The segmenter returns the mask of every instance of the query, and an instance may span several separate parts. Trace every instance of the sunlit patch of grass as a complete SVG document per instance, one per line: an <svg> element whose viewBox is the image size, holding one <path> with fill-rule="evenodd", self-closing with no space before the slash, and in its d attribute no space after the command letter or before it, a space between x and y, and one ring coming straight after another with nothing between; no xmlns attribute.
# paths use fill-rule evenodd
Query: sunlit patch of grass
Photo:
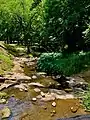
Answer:
<svg viewBox="0 0 90 120"><path fill-rule="evenodd" d="M8 55L4 54L1 50L0 53L0 74L3 74L5 70L6 71L10 71L13 65L13 63L10 55L6 54Z"/></svg>
<svg viewBox="0 0 90 120"><path fill-rule="evenodd" d="M15 44L4 44L6 49L8 52L9 53L14 56L20 56L24 54L26 54L26 50L24 46L19 46Z"/></svg>

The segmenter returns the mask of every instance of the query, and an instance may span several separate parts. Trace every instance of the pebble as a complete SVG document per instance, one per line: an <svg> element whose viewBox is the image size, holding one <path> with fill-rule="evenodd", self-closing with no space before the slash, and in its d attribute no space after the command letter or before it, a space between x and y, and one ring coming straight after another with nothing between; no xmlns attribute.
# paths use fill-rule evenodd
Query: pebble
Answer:
<svg viewBox="0 0 90 120"><path fill-rule="evenodd" d="M51 117L55 116L54 115L54 113L51 113Z"/></svg>
<svg viewBox="0 0 90 120"><path fill-rule="evenodd" d="M78 107L72 107L70 108L72 113L76 113L78 109Z"/></svg>
<svg viewBox="0 0 90 120"><path fill-rule="evenodd" d="M35 88L34 91L37 92L37 93L41 91L39 88Z"/></svg>
<svg viewBox="0 0 90 120"><path fill-rule="evenodd" d="M45 97L45 93L43 92L41 92L41 96L44 97Z"/></svg>
<svg viewBox="0 0 90 120"><path fill-rule="evenodd" d="M33 79L37 79L37 76L33 75L32 78Z"/></svg>
<svg viewBox="0 0 90 120"><path fill-rule="evenodd" d="M48 108L46 106L42 106L44 107L42 108L46 110Z"/></svg>
<svg viewBox="0 0 90 120"><path fill-rule="evenodd" d="M9 108L7 107L6 107L1 110L0 111L1 116L0 117L2 117L2 119L7 119L11 114L11 112Z"/></svg>
<svg viewBox="0 0 90 120"><path fill-rule="evenodd" d="M36 101L37 99L36 98L32 98L32 101Z"/></svg>
<svg viewBox="0 0 90 120"><path fill-rule="evenodd" d="M23 92L23 89L20 88L19 90L22 92Z"/></svg>
<svg viewBox="0 0 90 120"><path fill-rule="evenodd" d="M25 67L21 64L20 67L23 68Z"/></svg>
<svg viewBox="0 0 90 120"><path fill-rule="evenodd" d="M56 114L56 111L54 110L53 109L52 113Z"/></svg>
<svg viewBox="0 0 90 120"><path fill-rule="evenodd" d="M56 107L56 102L53 102L52 105L54 107Z"/></svg>
<svg viewBox="0 0 90 120"><path fill-rule="evenodd" d="M54 110L52 110L51 113L56 114L56 111Z"/></svg>

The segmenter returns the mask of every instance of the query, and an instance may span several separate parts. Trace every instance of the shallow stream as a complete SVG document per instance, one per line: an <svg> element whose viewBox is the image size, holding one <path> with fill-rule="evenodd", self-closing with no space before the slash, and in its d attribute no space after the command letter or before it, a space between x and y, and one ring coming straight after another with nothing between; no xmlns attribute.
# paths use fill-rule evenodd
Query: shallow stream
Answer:
<svg viewBox="0 0 90 120"><path fill-rule="evenodd" d="M9 101L5 104L0 104L0 109L4 108L6 105L11 111L11 116L4 120L57 120L58 118L69 117L75 116L78 115L88 114L81 105L79 99L75 99L59 100L54 100L55 104L56 102L56 106L54 107L53 108L52 103L53 101L50 101L46 102L39 99L35 100L37 101L32 101L32 98L37 96L39 94L35 92L33 87L30 87L28 91L27 92L23 91L21 91L18 89L11 87L11 88L4 90L10 97L8 100ZM37 82L44 83L46 85L52 81L55 82L52 79L48 78L47 79L43 78L44 79L37 79ZM25 67L25 71L26 75L30 76L35 72L33 71L29 71L31 70L27 67ZM43 88L42 91L47 92L48 90L47 88Z"/></svg>

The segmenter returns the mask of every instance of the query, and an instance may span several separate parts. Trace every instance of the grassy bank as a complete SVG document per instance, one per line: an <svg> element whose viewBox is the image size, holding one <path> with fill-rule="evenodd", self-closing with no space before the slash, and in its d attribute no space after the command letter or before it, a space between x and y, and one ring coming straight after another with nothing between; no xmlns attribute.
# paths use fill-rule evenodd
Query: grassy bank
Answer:
<svg viewBox="0 0 90 120"><path fill-rule="evenodd" d="M22 46L14 44L4 44L5 48L8 52L9 53L14 56L19 57L17 56L21 56L25 54L26 54L26 50L24 46Z"/></svg>
<svg viewBox="0 0 90 120"><path fill-rule="evenodd" d="M0 74L4 74L5 71L8 71L8 73L11 69L13 65L13 63L11 55L9 54L8 53L4 48L3 44L0 43Z"/></svg>

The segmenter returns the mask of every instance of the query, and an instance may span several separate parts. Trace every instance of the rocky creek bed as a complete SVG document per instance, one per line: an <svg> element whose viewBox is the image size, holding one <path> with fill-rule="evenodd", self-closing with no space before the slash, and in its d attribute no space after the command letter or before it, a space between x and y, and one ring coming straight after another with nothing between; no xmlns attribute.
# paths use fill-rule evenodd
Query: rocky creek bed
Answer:
<svg viewBox="0 0 90 120"><path fill-rule="evenodd" d="M21 58L15 57L14 60L14 66L11 72L5 73L5 75L0 77L0 82L1 80L0 86L0 90L3 94L4 91L8 96L9 97L5 97L5 95L2 95L1 99L0 97L1 102L0 107L0 115L1 119L4 118L8 120L56 120L60 118L71 117L75 116L78 115L82 115L89 114L89 112L85 112L84 108L82 107L80 102L81 102L80 97L77 96L78 93L82 95L83 95L85 91L87 88L87 84L84 80L83 77L79 75L77 76L66 78L67 80L67 82L64 81L64 82L60 84L61 83L57 81L56 78L54 79L53 80L51 76L48 76L44 73L39 73L35 71L37 58L25 58L19 57ZM62 79L60 77L60 76L57 76L58 80ZM64 85L65 88L63 89L62 85ZM77 119L75 118L75 120L79 120ZM68 85L69 87L66 86ZM72 120L71 118L69 119Z"/></svg>

